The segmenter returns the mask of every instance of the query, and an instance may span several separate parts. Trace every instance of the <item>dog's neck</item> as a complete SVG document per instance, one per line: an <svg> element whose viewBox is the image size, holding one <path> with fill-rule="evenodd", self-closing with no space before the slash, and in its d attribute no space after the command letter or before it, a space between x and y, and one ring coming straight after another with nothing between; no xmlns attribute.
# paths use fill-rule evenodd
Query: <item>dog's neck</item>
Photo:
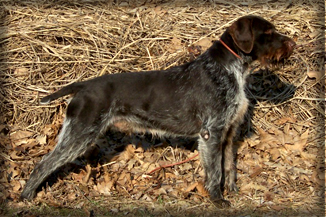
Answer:
<svg viewBox="0 0 326 217"><path fill-rule="evenodd" d="M240 59L243 59L236 53L227 45L225 43L222 39L219 39L219 40L223 46L229 50L233 55Z"/></svg>
<svg viewBox="0 0 326 217"><path fill-rule="evenodd" d="M234 56L234 59L240 59L243 64L248 64L252 63L253 60L250 54L247 54L245 53L240 49L238 47L235 43L228 30L219 38L221 39L217 42L220 42L223 47L223 49L227 49L229 53L233 55L231 56Z"/></svg>

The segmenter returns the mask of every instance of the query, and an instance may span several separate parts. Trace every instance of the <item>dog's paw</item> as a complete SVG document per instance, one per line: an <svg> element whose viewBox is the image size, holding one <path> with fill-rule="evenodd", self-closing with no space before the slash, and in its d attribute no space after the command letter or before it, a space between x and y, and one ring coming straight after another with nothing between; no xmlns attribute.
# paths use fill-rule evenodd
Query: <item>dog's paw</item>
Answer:
<svg viewBox="0 0 326 217"><path fill-rule="evenodd" d="M229 192L233 192L238 193L239 190L235 182L234 181L230 181L226 183L225 189Z"/></svg>
<svg viewBox="0 0 326 217"><path fill-rule="evenodd" d="M224 189L226 189L229 193L232 192L236 192L236 193L238 192L238 188L235 181L235 173L232 169L231 171L226 171L225 174L225 178Z"/></svg>
<svg viewBox="0 0 326 217"><path fill-rule="evenodd" d="M227 200L223 199L211 198L212 203L218 208L227 208L231 206L231 203Z"/></svg>
<svg viewBox="0 0 326 217"><path fill-rule="evenodd" d="M34 191L29 191L25 190L21 193L20 198L20 200L24 200L25 199L29 201L30 201L36 196L36 192Z"/></svg>

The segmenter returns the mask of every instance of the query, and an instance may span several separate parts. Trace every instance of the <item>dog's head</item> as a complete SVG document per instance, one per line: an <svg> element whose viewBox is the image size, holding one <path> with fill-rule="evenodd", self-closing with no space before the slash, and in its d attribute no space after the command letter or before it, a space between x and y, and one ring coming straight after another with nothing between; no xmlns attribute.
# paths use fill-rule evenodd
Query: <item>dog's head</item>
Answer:
<svg viewBox="0 0 326 217"><path fill-rule="evenodd" d="M277 32L273 24L260 17L252 15L248 15L240 18L229 27L229 32L236 46L243 52L247 55L251 56L253 60L259 60L263 64L274 64L280 61L289 57L292 53L296 45L294 41L288 37Z"/></svg>

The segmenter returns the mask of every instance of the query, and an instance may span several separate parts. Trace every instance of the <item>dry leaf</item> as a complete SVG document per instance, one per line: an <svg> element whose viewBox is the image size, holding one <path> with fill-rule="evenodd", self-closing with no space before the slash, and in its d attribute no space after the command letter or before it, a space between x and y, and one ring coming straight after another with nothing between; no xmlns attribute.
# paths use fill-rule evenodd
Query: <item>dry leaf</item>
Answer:
<svg viewBox="0 0 326 217"><path fill-rule="evenodd" d="M26 158L23 156L18 156L16 151L14 151L10 154L10 158L14 160L22 160Z"/></svg>
<svg viewBox="0 0 326 217"><path fill-rule="evenodd" d="M151 202L154 200L147 194L144 194L142 198L141 196L141 200L143 200Z"/></svg>
<svg viewBox="0 0 326 217"><path fill-rule="evenodd" d="M212 43L211 39L207 38L204 38L202 39L196 43L194 44L197 46L203 47L201 48L204 50L205 50L209 48L212 44Z"/></svg>
<svg viewBox="0 0 326 217"><path fill-rule="evenodd" d="M273 143L275 145L272 147L277 147L279 146L275 144L280 144L284 145L285 143L285 136L284 132L277 129L274 129L275 137L275 138L278 140Z"/></svg>
<svg viewBox="0 0 326 217"><path fill-rule="evenodd" d="M167 49L170 53L173 53L178 50L183 48L182 43L181 45L181 40L175 37L173 37L171 41L171 43Z"/></svg>
<svg viewBox="0 0 326 217"><path fill-rule="evenodd" d="M318 80L322 78L324 75L325 77L325 75L323 71L309 71L307 74L307 75L309 78Z"/></svg>
<svg viewBox="0 0 326 217"><path fill-rule="evenodd" d="M136 192L133 196L132 194L132 197L133 199L137 200L141 199L140 198L143 194L143 192L141 191Z"/></svg>
<svg viewBox="0 0 326 217"><path fill-rule="evenodd" d="M253 188L251 187L255 184L251 181L249 183L245 184L240 187L240 191L243 193L247 193L251 192Z"/></svg>
<svg viewBox="0 0 326 217"><path fill-rule="evenodd" d="M157 189L154 189L153 191L154 195L158 196L159 195L167 195L167 193L165 189L161 188Z"/></svg>
<svg viewBox="0 0 326 217"><path fill-rule="evenodd" d="M262 168L258 166L257 166L252 173L252 174L249 175L250 178L253 178L259 175L263 170L263 168Z"/></svg>
<svg viewBox="0 0 326 217"><path fill-rule="evenodd" d="M259 128L258 128L260 140L260 145L264 147L265 146L268 144L279 143L278 138L277 140L276 136L272 135L271 134L264 131L263 129ZM264 150L263 148L262 150Z"/></svg>
<svg viewBox="0 0 326 217"><path fill-rule="evenodd" d="M127 145L125 149L119 156L119 160L124 160L126 161L132 158L135 154L135 149L133 144L128 144L130 145Z"/></svg>
<svg viewBox="0 0 326 217"><path fill-rule="evenodd" d="M18 75L19 76L27 75L28 73L28 69L24 67L20 68L16 68L14 72L14 74Z"/></svg>
<svg viewBox="0 0 326 217"><path fill-rule="evenodd" d="M10 169L7 171L9 175L11 172L11 177L14 178L18 175L20 174L20 170L16 168L18 167L15 167L17 166L11 165Z"/></svg>
<svg viewBox="0 0 326 217"><path fill-rule="evenodd" d="M88 183L89 180L92 172L92 169L90 165L88 163L85 168L87 170L85 171L87 172L83 171L84 175L85 173L87 174L85 175L84 176L82 180L83 185L84 184Z"/></svg>
<svg viewBox="0 0 326 217"><path fill-rule="evenodd" d="M12 187L13 185L13 189L16 193L17 192L21 189L21 185L19 181L15 180L14 179L11 183Z"/></svg>
<svg viewBox="0 0 326 217"><path fill-rule="evenodd" d="M318 30L319 31L315 31L309 34L309 37L312 39L318 36L321 32Z"/></svg>
<svg viewBox="0 0 326 217"><path fill-rule="evenodd" d="M201 46L195 45L193 45L187 48L190 55L192 55L193 59L194 58L198 56L202 53L202 49Z"/></svg>
<svg viewBox="0 0 326 217"><path fill-rule="evenodd" d="M291 130L292 131L288 131L287 129L284 130L285 134L284 132L284 138L283 136L284 140L284 144L291 144L294 142L294 138L293 134L294 135L297 133Z"/></svg>
<svg viewBox="0 0 326 217"><path fill-rule="evenodd" d="M260 141L258 139L254 140L250 138L249 138L246 140L250 147L254 147L260 143Z"/></svg>
<svg viewBox="0 0 326 217"><path fill-rule="evenodd" d="M293 123L297 121L293 118L291 117L283 117L279 119L274 122L274 124L278 125L282 125L289 122Z"/></svg>
<svg viewBox="0 0 326 217"><path fill-rule="evenodd" d="M127 167L129 171L132 169L137 161L136 159L130 159L128 162L128 163Z"/></svg>
<svg viewBox="0 0 326 217"><path fill-rule="evenodd" d="M169 179L176 178L176 175L172 173L168 172L166 172L165 175L166 178Z"/></svg>
<svg viewBox="0 0 326 217"><path fill-rule="evenodd" d="M189 170L193 169L193 166L189 163L184 163L181 165L179 165L179 167L181 170L187 172L185 171Z"/></svg>
<svg viewBox="0 0 326 217"><path fill-rule="evenodd" d="M53 129L53 125L51 124L44 126L43 130L42 131L43 134L48 135L48 136L53 135L54 131Z"/></svg>
<svg viewBox="0 0 326 217"><path fill-rule="evenodd" d="M36 141L37 140L39 144L43 145L46 144L47 138L47 136L45 135L40 135L36 137Z"/></svg>
<svg viewBox="0 0 326 217"><path fill-rule="evenodd" d="M160 6L158 6L154 8L154 11L157 15L161 16L167 13L167 11L161 8L163 7Z"/></svg>
<svg viewBox="0 0 326 217"><path fill-rule="evenodd" d="M276 161L281 155L279 150L277 149L279 148L272 148L274 149L270 150L271 159L272 161Z"/></svg>
<svg viewBox="0 0 326 217"><path fill-rule="evenodd" d="M170 161L160 160L157 162L158 166L159 167L163 167L170 164L172 163Z"/></svg>
<svg viewBox="0 0 326 217"><path fill-rule="evenodd" d="M264 197L265 201L272 201L274 199L275 195L274 193L267 191L264 193Z"/></svg>
<svg viewBox="0 0 326 217"><path fill-rule="evenodd" d="M7 127L6 125L2 124L0 124L0 132Z"/></svg>
<svg viewBox="0 0 326 217"><path fill-rule="evenodd" d="M257 151L258 150L264 151L270 149L270 145L267 143L262 142L260 143L256 146Z"/></svg>
<svg viewBox="0 0 326 217"><path fill-rule="evenodd" d="M208 197L209 193L208 192L204 186L205 185L201 182L198 182L198 186L197 184L196 188L198 192L198 194L199 194L204 197Z"/></svg>
<svg viewBox="0 0 326 217"><path fill-rule="evenodd" d="M291 150L297 152L301 154L301 151L302 153L304 149L307 144L307 142L309 135L309 130L308 128L305 132L300 135L296 136L294 139L294 144L292 145L285 145L285 147L289 150Z"/></svg>
<svg viewBox="0 0 326 217"><path fill-rule="evenodd" d="M277 211L279 211L286 208L285 206L273 205L274 206L270 206L271 208Z"/></svg>
<svg viewBox="0 0 326 217"><path fill-rule="evenodd" d="M197 187L198 183L199 182L196 182L188 186L185 190L186 193L187 191L187 193L192 191Z"/></svg>
<svg viewBox="0 0 326 217"><path fill-rule="evenodd" d="M108 182L102 181L103 182L98 182L96 186L94 186L94 189L98 191L100 193L104 195L111 195L111 189L114 183L114 181L112 180Z"/></svg>
<svg viewBox="0 0 326 217"><path fill-rule="evenodd" d="M314 160L312 161L316 160L316 155L314 154L310 154L305 152L301 152L301 157L305 159L306 160ZM307 165L307 163L309 162L305 161Z"/></svg>
<svg viewBox="0 0 326 217"><path fill-rule="evenodd" d="M83 180L84 176L85 178L85 171L84 170L80 170L82 171L78 173L72 173L71 175L73 180L78 181L76 182L81 182L82 184Z"/></svg>
<svg viewBox="0 0 326 217"><path fill-rule="evenodd" d="M10 134L10 138L13 140L17 140L33 136L34 133L29 131L26 131L21 130L14 132Z"/></svg>

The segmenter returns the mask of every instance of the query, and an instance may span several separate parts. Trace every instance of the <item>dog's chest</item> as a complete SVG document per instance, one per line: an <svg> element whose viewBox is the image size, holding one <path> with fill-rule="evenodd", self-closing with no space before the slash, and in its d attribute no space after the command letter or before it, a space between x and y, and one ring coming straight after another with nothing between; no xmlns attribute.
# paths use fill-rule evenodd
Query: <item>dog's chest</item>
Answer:
<svg viewBox="0 0 326 217"><path fill-rule="evenodd" d="M247 73L240 62L238 62L230 66L229 70L234 73L235 78L237 87L237 92L234 98L233 102L235 106L234 109L233 113L230 124L238 122L237 123L241 122L247 110L248 106L248 100L245 93L245 88Z"/></svg>

